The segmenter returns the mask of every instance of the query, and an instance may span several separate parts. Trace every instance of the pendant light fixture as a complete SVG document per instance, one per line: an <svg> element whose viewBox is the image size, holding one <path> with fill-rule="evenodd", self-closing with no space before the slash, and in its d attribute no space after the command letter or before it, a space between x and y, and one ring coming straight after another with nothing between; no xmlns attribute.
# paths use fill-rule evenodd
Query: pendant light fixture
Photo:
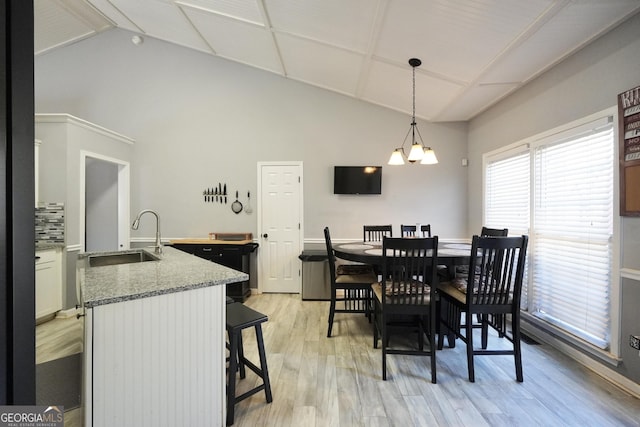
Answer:
<svg viewBox="0 0 640 427"><path fill-rule="evenodd" d="M401 147L394 150L388 162L389 165L401 165L405 164L405 157L404 146L410 133L412 142L410 151L407 159L410 163L414 163L420 161L421 164L436 164L438 161L434 151L429 147L425 147L416 123L415 116L415 69L421 65L421 60L416 58L412 58L407 62L411 65L413 74L413 86L412 121L408 132ZM416 141L416 133L417 135L420 142Z"/></svg>

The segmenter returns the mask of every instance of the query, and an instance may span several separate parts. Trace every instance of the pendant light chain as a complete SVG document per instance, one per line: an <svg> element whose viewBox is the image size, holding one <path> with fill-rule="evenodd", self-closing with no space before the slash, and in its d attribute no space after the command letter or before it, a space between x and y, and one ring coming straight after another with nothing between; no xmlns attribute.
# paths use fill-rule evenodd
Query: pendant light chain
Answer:
<svg viewBox="0 0 640 427"><path fill-rule="evenodd" d="M412 120L414 125L415 123L415 98L416 100L415 94L416 90L415 89L416 84L415 83L415 76L416 72L415 70L416 66L412 67L413 75L413 86L412 109L413 107L412 114Z"/></svg>
<svg viewBox="0 0 640 427"><path fill-rule="evenodd" d="M412 121L411 125L412 135L412 144L416 143L415 142L415 131L416 127L415 112L415 82L416 66L412 66L413 75L412 82L413 85L412 90Z"/></svg>
<svg viewBox="0 0 640 427"><path fill-rule="evenodd" d="M410 128L405 137L401 146L393 151L388 163L391 165L401 165L405 164L405 158L411 163L419 162L422 164L436 164L438 161L433 150L429 147L425 147L419 130L416 121L416 68L422 64L421 60L417 58L410 58L408 62L413 69L412 72L412 120ZM404 151L404 146L410 133L412 137L411 142L411 147L408 157ZM416 140L416 131L420 140L419 144Z"/></svg>

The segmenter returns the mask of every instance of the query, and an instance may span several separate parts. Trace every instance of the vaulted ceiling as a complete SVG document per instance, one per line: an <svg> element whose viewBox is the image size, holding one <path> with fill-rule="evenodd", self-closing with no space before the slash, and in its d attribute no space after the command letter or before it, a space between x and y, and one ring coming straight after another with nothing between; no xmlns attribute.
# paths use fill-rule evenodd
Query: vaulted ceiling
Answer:
<svg viewBox="0 0 640 427"><path fill-rule="evenodd" d="M288 78L410 114L412 105L412 78L408 58L421 58L422 64L416 71L416 116L432 121L462 121L470 119L639 11L640 1L636 0L35 0L35 54L40 55L116 27L129 30L143 37L152 37L277 74Z"/></svg>

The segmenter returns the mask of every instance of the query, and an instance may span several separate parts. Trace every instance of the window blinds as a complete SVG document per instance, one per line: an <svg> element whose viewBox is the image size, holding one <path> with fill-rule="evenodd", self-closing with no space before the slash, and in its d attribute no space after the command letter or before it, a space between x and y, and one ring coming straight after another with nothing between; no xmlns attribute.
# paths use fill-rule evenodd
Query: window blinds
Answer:
<svg viewBox="0 0 640 427"><path fill-rule="evenodd" d="M607 348L609 340L609 296L611 269L611 241L613 229L613 128L609 126L604 130L558 143L537 147L534 156L534 234L532 274L532 294L530 298L530 310L533 314L574 334L601 348Z"/></svg>
<svg viewBox="0 0 640 427"><path fill-rule="evenodd" d="M523 287L522 309L600 348L606 349L609 345L611 268L612 263L614 142L613 127L607 119L597 123L598 128L592 131L594 124L546 138L521 151L489 157L485 169L484 224L493 228L509 228L509 235L529 234L527 285Z"/></svg>
<svg viewBox="0 0 640 427"><path fill-rule="evenodd" d="M485 182L485 200L484 225L491 228L509 228L509 235L517 235L528 234L529 228L530 170L529 150L527 150L511 157L489 162L486 169Z"/></svg>

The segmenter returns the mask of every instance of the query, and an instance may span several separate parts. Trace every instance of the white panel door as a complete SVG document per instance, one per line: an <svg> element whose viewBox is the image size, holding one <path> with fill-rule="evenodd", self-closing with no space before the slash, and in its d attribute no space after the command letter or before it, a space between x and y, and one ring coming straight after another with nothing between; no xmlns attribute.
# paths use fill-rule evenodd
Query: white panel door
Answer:
<svg viewBox="0 0 640 427"><path fill-rule="evenodd" d="M301 263L298 257L301 253L303 238L302 215L302 162L284 162L282 163L259 163L260 191L258 203L260 243L260 291L270 293L301 293Z"/></svg>

